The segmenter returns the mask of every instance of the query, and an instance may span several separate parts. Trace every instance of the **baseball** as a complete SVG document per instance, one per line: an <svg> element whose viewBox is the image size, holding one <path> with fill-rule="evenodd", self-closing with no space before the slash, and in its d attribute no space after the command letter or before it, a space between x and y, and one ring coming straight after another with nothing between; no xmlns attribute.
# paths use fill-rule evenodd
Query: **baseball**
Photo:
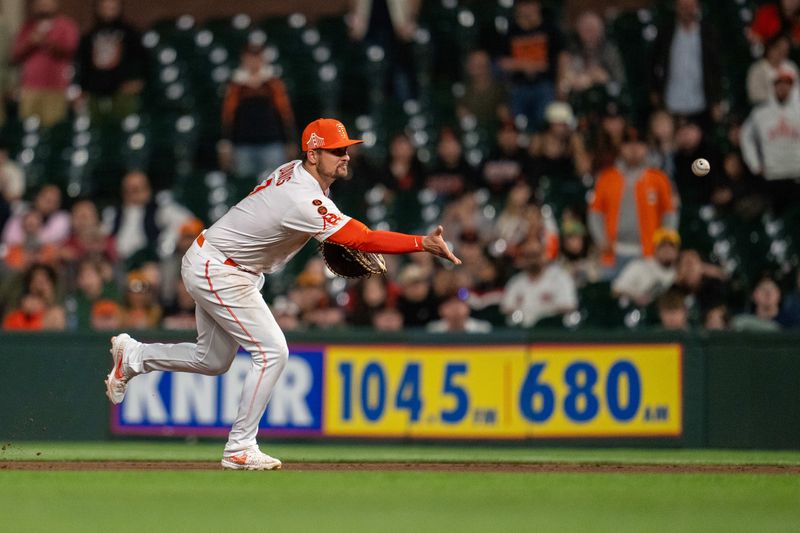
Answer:
<svg viewBox="0 0 800 533"><path fill-rule="evenodd" d="M706 159L702 158L697 158L692 164L691 169L694 174L701 177L707 175L710 170L710 164Z"/></svg>

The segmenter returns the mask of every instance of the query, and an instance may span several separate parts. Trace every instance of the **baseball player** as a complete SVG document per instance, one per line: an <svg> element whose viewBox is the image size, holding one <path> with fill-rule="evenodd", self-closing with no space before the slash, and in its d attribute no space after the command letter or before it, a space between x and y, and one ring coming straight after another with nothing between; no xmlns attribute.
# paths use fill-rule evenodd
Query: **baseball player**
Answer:
<svg viewBox="0 0 800 533"><path fill-rule="evenodd" d="M181 271L184 284L196 303L197 343L163 344L143 344L123 333L111 338L112 369L105 380L107 395L113 404L122 403L128 382L137 375L154 371L175 371L214 375L224 374L229 368L240 345L252 355L252 364L244 382L238 413L225 446L221 463L225 469L268 470L281 468L281 461L260 451L256 441L258 425L288 358L288 347L284 336L261 295L266 274L280 270L312 237L365 252L397 254L424 251L460 264L443 239L441 225L425 237L385 231L372 231L360 222L340 212L328 196L331 184L348 174L348 147L363 141L350 139L343 124L335 119L318 119L307 125L302 134L303 159L288 162L272 172L253 191L198 237L183 257Z"/></svg>

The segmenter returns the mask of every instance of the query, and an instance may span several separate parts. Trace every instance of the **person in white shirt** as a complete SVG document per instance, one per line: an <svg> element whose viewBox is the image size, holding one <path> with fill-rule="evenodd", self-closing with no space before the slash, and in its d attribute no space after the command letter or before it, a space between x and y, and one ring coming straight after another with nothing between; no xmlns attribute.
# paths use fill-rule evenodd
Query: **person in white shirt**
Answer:
<svg viewBox="0 0 800 533"><path fill-rule="evenodd" d="M451 333L455 332L474 333L489 333L491 330L491 323L470 317L470 307L464 299L460 298L458 292L443 301L439 306L439 314L442 319L431 322L426 326L427 332L438 333Z"/></svg>
<svg viewBox="0 0 800 533"><path fill-rule="evenodd" d="M367 252L400 254L424 251L460 264L445 242L441 225L426 236L370 230L362 223L343 214L328 196L330 187L336 180L348 178L348 147L362 141L350 139L343 124L333 119L318 119L308 124L302 135L303 159L289 162L268 173L257 187L196 239L183 258L181 274L185 287L196 303L197 343L165 344L143 344L122 333L112 339L113 367L106 380L107 395L115 405L123 401L128 381L138 375L153 371L176 371L218 376L228 371L240 345L251 354L252 363L244 382L238 412L223 453L222 468L242 470L269 470L281 468L282 462L260 451L256 441L258 429L273 390L288 360L289 350L283 333L260 293L266 279L263 274L277 272L313 238Z"/></svg>
<svg viewBox="0 0 800 533"><path fill-rule="evenodd" d="M612 284L612 294L619 299L628 299L640 307L647 306L668 289L675 280L677 270L676 268L680 243L680 237L676 231L668 228L659 228L653 236L654 252L653 257L641 258L629 262Z"/></svg>
<svg viewBox="0 0 800 533"><path fill-rule="evenodd" d="M782 33L770 39L765 45L763 57L750 66L747 76L747 92L750 103L755 106L767 102L773 93L773 82L779 70L789 70L797 76L798 70L796 63L790 59L791 41L788 35Z"/></svg>
<svg viewBox="0 0 800 533"><path fill-rule="evenodd" d="M565 269L556 263L548 264L545 248L539 236L529 236L521 246L520 265L523 271L513 276L506 285L500 307L510 325L529 327L534 326L540 319L570 312L577 308L577 293L573 279Z"/></svg>
<svg viewBox="0 0 800 533"><path fill-rule="evenodd" d="M753 110L743 125L740 133L743 159L752 173L763 178L765 187L775 211L780 212L795 203L800 192L800 92L794 89L798 77L791 69L780 69L773 82L774 89L773 96L765 103Z"/></svg>
<svg viewBox="0 0 800 533"><path fill-rule="evenodd" d="M166 190L154 197L148 176L140 171L131 171L124 176L121 185L122 203L118 206L110 206L103 210L103 225L106 233L114 236L117 252L122 260L127 260L135 256L141 258L162 259L171 254L175 247L181 225L194 218L190 211L173 200L171 195Z"/></svg>

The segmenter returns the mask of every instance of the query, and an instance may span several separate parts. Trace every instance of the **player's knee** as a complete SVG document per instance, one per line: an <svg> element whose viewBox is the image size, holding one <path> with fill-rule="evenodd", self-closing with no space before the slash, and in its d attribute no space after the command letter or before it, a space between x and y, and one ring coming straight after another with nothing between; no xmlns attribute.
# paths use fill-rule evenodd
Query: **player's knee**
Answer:
<svg viewBox="0 0 800 533"><path fill-rule="evenodd" d="M286 366L289 356L289 348L284 338L281 343L277 346L276 366L282 370Z"/></svg>
<svg viewBox="0 0 800 533"><path fill-rule="evenodd" d="M221 362L215 365L211 368L212 375L221 375L227 372L232 365L232 361L227 361L225 362Z"/></svg>
<svg viewBox="0 0 800 533"><path fill-rule="evenodd" d="M200 364L202 373L206 375L210 375L214 376L223 374L227 372L231 365L233 360L232 358L229 360L216 360L204 361Z"/></svg>

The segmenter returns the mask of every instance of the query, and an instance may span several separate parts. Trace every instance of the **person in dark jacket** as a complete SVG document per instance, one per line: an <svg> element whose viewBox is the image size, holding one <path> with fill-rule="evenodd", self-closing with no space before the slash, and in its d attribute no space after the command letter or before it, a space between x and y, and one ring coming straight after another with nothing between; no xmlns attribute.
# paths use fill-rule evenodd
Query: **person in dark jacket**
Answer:
<svg viewBox="0 0 800 533"><path fill-rule="evenodd" d="M275 75L275 70L266 60L261 46L251 44L244 48L241 55L241 66L234 72L225 94L222 116L223 135L226 141L221 144L221 155L226 154L232 148L234 174L241 178L253 178L264 172L270 172L286 161L288 139L293 139L295 127L291 104L283 81Z"/></svg>
<svg viewBox="0 0 800 533"><path fill-rule="evenodd" d="M87 99L90 114L93 121L113 120L118 121L128 115L136 112L139 107L139 97L144 85L147 57L141 42L141 34L122 18L122 0L95 0L95 26L81 38L77 60L77 81Z"/></svg>
<svg viewBox="0 0 800 533"><path fill-rule="evenodd" d="M668 21L664 27L660 28L654 46L653 66L650 86L652 103L656 107L663 107L675 116L688 118L699 122L705 127L721 118L721 69L716 35L710 22L702 19L698 0L675 0L675 18Z"/></svg>

